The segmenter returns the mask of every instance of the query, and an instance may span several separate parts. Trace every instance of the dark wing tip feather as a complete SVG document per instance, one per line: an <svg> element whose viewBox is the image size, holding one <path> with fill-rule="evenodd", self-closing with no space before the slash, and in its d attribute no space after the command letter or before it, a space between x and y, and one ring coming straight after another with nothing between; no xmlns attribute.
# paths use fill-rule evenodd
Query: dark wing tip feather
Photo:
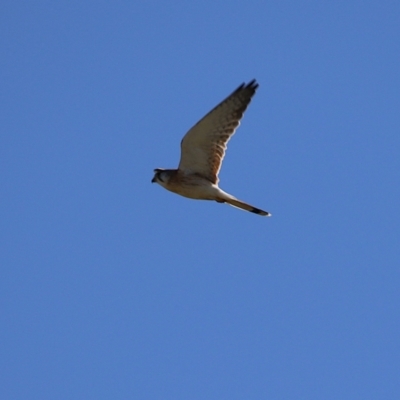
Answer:
<svg viewBox="0 0 400 400"><path fill-rule="evenodd" d="M246 86L246 88L254 89L255 91L259 86L259 85L256 81L256 79L254 79L250 81Z"/></svg>
<svg viewBox="0 0 400 400"><path fill-rule="evenodd" d="M253 93L254 94L256 90L259 86L259 85L256 81L256 79L252 79L248 84L244 83L243 83L232 93L234 93L238 92L244 89L250 89Z"/></svg>

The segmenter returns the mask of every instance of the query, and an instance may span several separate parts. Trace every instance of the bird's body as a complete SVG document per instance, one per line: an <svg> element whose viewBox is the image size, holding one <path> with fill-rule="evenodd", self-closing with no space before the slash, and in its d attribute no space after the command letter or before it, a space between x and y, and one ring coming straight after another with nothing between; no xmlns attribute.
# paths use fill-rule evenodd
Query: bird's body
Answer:
<svg viewBox="0 0 400 400"><path fill-rule="evenodd" d="M166 189L179 195L193 199L208 200L214 200L221 203L227 203L233 206L261 215L270 216L270 213L254 207L237 199L233 196L225 192L218 187L218 175L225 153L227 143L239 124L241 118L257 88L258 84L253 80L247 85L243 84L195 125L184 137L181 143L181 158L178 169L154 169L155 174L152 181L158 183Z"/></svg>
<svg viewBox="0 0 400 400"><path fill-rule="evenodd" d="M222 192L215 183L214 184L207 179L195 173L185 173L178 170L162 170L158 169L159 173L158 180L155 181L168 190L185 197L193 199L209 200L213 200Z"/></svg>

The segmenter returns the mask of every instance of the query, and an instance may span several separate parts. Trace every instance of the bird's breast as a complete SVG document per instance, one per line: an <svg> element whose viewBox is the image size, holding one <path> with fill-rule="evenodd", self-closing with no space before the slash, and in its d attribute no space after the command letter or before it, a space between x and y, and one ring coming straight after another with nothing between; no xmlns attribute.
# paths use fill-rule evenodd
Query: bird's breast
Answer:
<svg viewBox="0 0 400 400"><path fill-rule="evenodd" d="M189 175L177 174L174 178L169 181L164 187L168 190L182 196L194 199L214 200L219 190L217 186L213 184L209 181L196 175Z"/></svg>

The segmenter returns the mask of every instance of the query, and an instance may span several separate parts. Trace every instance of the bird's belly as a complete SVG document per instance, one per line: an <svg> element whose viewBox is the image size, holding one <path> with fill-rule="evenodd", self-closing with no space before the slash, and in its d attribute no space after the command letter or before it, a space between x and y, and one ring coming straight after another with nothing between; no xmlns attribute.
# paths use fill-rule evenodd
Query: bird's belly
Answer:
<svg viewBox="0 0 400 400"><path fill-rule="evenodd" d="M198 184L185 184L183 185L168 185L167 190L188 198L194 199L211 200L215 200L217 196L218 190L214 185L210 184L206 185Z"/></svg>

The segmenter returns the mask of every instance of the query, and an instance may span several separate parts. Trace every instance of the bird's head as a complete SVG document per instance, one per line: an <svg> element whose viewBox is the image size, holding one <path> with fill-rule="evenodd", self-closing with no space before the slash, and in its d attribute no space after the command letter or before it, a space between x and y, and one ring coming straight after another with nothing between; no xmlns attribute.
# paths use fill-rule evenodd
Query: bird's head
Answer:
<svg viewBox="0 0 400 400"><path fill-rule="evenodd" d="M163 186L168 182L170 174L169 175L169 170L161 169L162 168L158 168L154 170L154 176L152 180L150 181L153 183L157 183Z"/></svg>

